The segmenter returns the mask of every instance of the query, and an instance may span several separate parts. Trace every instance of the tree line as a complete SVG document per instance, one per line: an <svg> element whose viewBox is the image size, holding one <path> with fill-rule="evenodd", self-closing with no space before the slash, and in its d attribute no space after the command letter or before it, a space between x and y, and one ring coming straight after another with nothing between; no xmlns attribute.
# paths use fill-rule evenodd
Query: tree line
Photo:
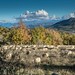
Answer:
<svg viewBox="0 0 75 75"><path fill-rule="evenodd" d="M34 29L28 29L22 21L20 21L18 25L19 26L14 26L10 28L2 27L0 27L0 45L9 44L14 44L18 45L22 44L27 45L25 44L31 45L35 45L33 44L38 45L75 45L75 34L72 34L64 32L60 32L56 30L49 28L45 28L41 26L33 28Z"/></svg>

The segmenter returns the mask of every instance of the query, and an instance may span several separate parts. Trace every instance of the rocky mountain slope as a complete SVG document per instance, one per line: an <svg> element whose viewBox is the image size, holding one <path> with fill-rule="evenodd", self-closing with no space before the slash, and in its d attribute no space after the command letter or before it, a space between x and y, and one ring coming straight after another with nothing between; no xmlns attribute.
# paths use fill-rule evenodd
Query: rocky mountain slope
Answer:
<svg viewBox="0 0 75 75"><path fill-rule="evenodd" d="M75 33L75 18L72 18L58 22L51 26L53 28L63 31L72 32L70 33Z"/></svg>

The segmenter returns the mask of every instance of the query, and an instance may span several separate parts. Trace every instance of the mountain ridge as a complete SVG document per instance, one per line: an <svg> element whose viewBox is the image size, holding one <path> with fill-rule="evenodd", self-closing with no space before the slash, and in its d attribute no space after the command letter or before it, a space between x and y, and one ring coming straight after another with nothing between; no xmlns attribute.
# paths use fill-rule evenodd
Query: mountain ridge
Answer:
<svg viewBox="0 0 75 75"><path fill-rule="evenodd" d="M75 33L75 18L69 18L71 19L64 20L56 23L51 26L52 28L57 29L63 31L65 31Z"/></svg>

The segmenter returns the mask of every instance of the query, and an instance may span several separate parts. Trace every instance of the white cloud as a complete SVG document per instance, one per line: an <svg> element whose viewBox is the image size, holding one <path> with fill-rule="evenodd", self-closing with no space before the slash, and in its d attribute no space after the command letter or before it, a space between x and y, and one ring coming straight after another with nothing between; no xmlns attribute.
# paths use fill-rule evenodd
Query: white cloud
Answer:
<svg viewBox="0 0 75 75"><path fill-rule="evenodd" d="M24 13L20 15L21 16L16 19L18 19L22 18L24 21L28 21L41 20L58 20L60 18L55 15L51 16L49 16L48 12L42 9L43 10L38 10L33 12L27 11Z"/></svg>
<svg viewBox="0 0 75 75"><path fill-rule="evenodd" d="M62 17L64 19L75 18L75 12L74 12L72 13L71 13L67 15Z"/></svg>
<svg viewBox="0 0 75 75"><path fill-rule="evenodd" d="M56 20L60 18L55 15L53 15L52 17L51 15L51 20Z"/></svg>
<svg viewBox="0 0 75 75"><path fill-rule="evenodd" d="M56 16L57 15L53 15L49 16L48 12L42 9L43 10L38 10L33 12L27 11L24 13L20 15L21 16L15 19L23 19L25 21L32 21L39 20L37 21L44 20L59 20L61 18Z"/></svg>
<svg viewBox="0 0 75 75"><path fill-rule="evenodd" d="M35 12L37 16L43 16L47 17L48 15L48 14L45 10L41 9L43 10L39 10Z"/></svg>
<svg viewBox="0 0 75 75"><path fill-rule="evenodd" d="M44 19L49 19L48 11L47 13L46 11L42 9L43 10L39 10L34 12L26 11L25 13L21 14L19 18L17 19L21 18L27 20L25 21L30 21L33 20L31 21L36 20L44 20L42 19L46 20Z"/></svg>

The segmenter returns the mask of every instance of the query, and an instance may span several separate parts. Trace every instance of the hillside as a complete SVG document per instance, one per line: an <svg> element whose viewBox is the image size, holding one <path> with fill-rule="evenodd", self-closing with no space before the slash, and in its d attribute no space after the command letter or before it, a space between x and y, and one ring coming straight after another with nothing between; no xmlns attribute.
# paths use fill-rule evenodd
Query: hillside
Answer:
<svg viewBox="0 0 75 75"><path fill-rule="evenodd" d="M58 22L51 26L53 28L63 31L72 32L70 33L75 33L75 18L72 18Z"/></svg>

